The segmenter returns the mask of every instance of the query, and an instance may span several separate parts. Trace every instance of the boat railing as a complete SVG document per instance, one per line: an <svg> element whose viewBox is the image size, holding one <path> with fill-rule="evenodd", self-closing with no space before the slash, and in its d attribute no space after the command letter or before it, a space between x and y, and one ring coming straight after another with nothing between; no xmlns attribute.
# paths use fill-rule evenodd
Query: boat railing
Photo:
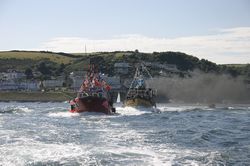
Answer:
<svg viewBox="0 0 250 166"><path fill-rule="evenodd" d="M77 97L79 98L83 98L89 96L89 93L83 92L77 92Z"/></svg>
<svg viewBox="0 0 250 166"><path fill-rule="evenodd" d="M127 97L129 97L141 96L148 97L146 96L151 97L152 97L156 94L155 93L152 89L130 89L128 94Z"/></svg>
<svg viewBox="0 0 250 166"><path fill-rule="evenodd" d="M93 92L89 91L84 91L82 92L78 92L77 95L78 98L84 98L89 96L98 97L107 97L107 96L104 91L91 91Z"/></svg>

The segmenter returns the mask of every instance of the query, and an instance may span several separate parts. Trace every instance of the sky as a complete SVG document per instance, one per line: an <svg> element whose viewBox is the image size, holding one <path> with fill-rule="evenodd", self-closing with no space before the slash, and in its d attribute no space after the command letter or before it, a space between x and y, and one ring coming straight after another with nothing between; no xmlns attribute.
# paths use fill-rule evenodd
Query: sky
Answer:
<svg viewBox="0 0 250 166"><path fill-rule="evenodd" d="M43 50L72 53L75 52L85 52L85 45L87 52L110 51L120 51L133 50L137 49L141 52L179 51L220 64L245 63L250 63L250 0L0 0L0 51L13 50Z"/></svg>

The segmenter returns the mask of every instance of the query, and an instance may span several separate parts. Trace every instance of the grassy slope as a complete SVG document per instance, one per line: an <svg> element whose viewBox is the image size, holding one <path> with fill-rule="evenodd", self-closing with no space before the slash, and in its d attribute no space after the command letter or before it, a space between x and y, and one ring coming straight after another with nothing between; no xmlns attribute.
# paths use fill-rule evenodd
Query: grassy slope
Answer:
<svg viewBox="0 0 250 166"><path fill-rule="evenodd" d="M0 51L0 72L6 71L8 69L14 69L18 70L23 71L29 67L31 67L40 62L40 61L47 60L60 64L62 63L66 64L73 63L67 67L66 70L69 71L73 71L81 69L81 70L86 69L84 70L88 69L88 65L89 61L79 60L84 57L88 59L86 56L91 55L100 55L104 56L109 54L105 53L74 53L70 54L60 53L49 52L29 51Z"/></svg>
<svg viewBox="0 0 250 166"><path fill-rule="evenodd" d="M84 53L74 53L70 54L62 53L47 52L29 51L0 51L0 72L5 71L7 70L5 69L14 69L22 71L29 67L35 66L37 64L41 61L46 60L47 60L60 64L62 63L67 64L66 71L70 71L68 72L79 70L83 70L88 68L89 58L89 56L94 55L103 57L108 64L109 62L108 66L113 66L114 63L118 61L124 61L124 54L126 58L128 54L129 56L133 53L124 51L110 52L106 52ZM247 65L245 64L228 64L224 65L219 65L222 66L238 68L243 68ZM131 61L131 56L130 59Z"/></svg>
<svg viewBox="0 0 250 166"><path fill-rule="evenodd" d="M17 52L11 51L7 51L5 52L0 52L0 59L18 59L22 60L25 59L29 59L37 61L45 59L47 59L54 62L58 63L62 63L67 64L71 62L73 58L61 55L54 53L39 52L27 51L15 51Z"/></svg>
<svg viewBox="0 0 250 166"><path fill-rule="evenodd" d="M231 67L237 67L242 68L247 66L247 64L224 64L224 66ZM223 66L223 65L222 64L222 66Z"/></svg>
<svg viewBox="0 0 250 166"><path fill-rule="evenodd" d="M78 71L81 70L88 70L89 66L88 61L78 61L80 62L75 62L75 63L68 66L67 66L65 70L68 72Z"/></svg>

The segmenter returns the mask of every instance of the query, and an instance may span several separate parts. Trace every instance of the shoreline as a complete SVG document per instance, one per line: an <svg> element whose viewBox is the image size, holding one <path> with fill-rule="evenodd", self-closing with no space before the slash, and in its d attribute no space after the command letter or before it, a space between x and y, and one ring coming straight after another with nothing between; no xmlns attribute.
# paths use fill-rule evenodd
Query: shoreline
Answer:
<svg viewBox="0 0 250 166"><path fill-rule="evenodd" d="M68 101L76 96L76 93L72 92L28 92L8 91L4 92L0 92L0 102L39 102L59 102Z"/></svg>
<svg viewBox="0 0 250 166"><path fill-rule="evenodd" d="M0 102L40 102L44 103L49 102L63 102L68 101L76 97L76 92L63 91L51 92L43 92L37 91L33 92L15 91L0 91ZM168 104L169 106L174 105L198 105L196 106L202 105L206 105L208 106L212 104L215 104L216 108L217 106L226 105L250 105L250 101L240 101L242 102L229 101L224 103L216 102L203 103L195 102L190 102L176 101L162 100L158 100L157 103L160 104Z"/></svg>

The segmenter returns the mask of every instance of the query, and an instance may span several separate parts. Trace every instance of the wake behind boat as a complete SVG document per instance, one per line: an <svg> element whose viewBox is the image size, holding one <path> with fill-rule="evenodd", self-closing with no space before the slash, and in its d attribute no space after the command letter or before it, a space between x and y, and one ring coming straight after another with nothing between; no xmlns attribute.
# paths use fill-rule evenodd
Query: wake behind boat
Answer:
<svg viewBox="0 0 250 166"><path fill-rule="evenodd" d="M139 64L136 69L135 75L133 80L128 91L124 104L124 106L137 107L156 107L156 104L154 100L155 95L155 91L153 89L149 88L146 87L145 79L143 73L144 72L146 72L149 77L152 78L152 77L149 72L143 64Z"/></svg>
<svg viewBox="0 0 250 166"><path fill-rule="evenodd" d="M103 80L94 65L91 65L87 74L84 79L76 98L70 101L71 108L70 112L98 112L107 114L111 114L115 112L115 107L114 109L113 104L109 91L111 90L111 86L107 84L105 80Z"/></svg>

